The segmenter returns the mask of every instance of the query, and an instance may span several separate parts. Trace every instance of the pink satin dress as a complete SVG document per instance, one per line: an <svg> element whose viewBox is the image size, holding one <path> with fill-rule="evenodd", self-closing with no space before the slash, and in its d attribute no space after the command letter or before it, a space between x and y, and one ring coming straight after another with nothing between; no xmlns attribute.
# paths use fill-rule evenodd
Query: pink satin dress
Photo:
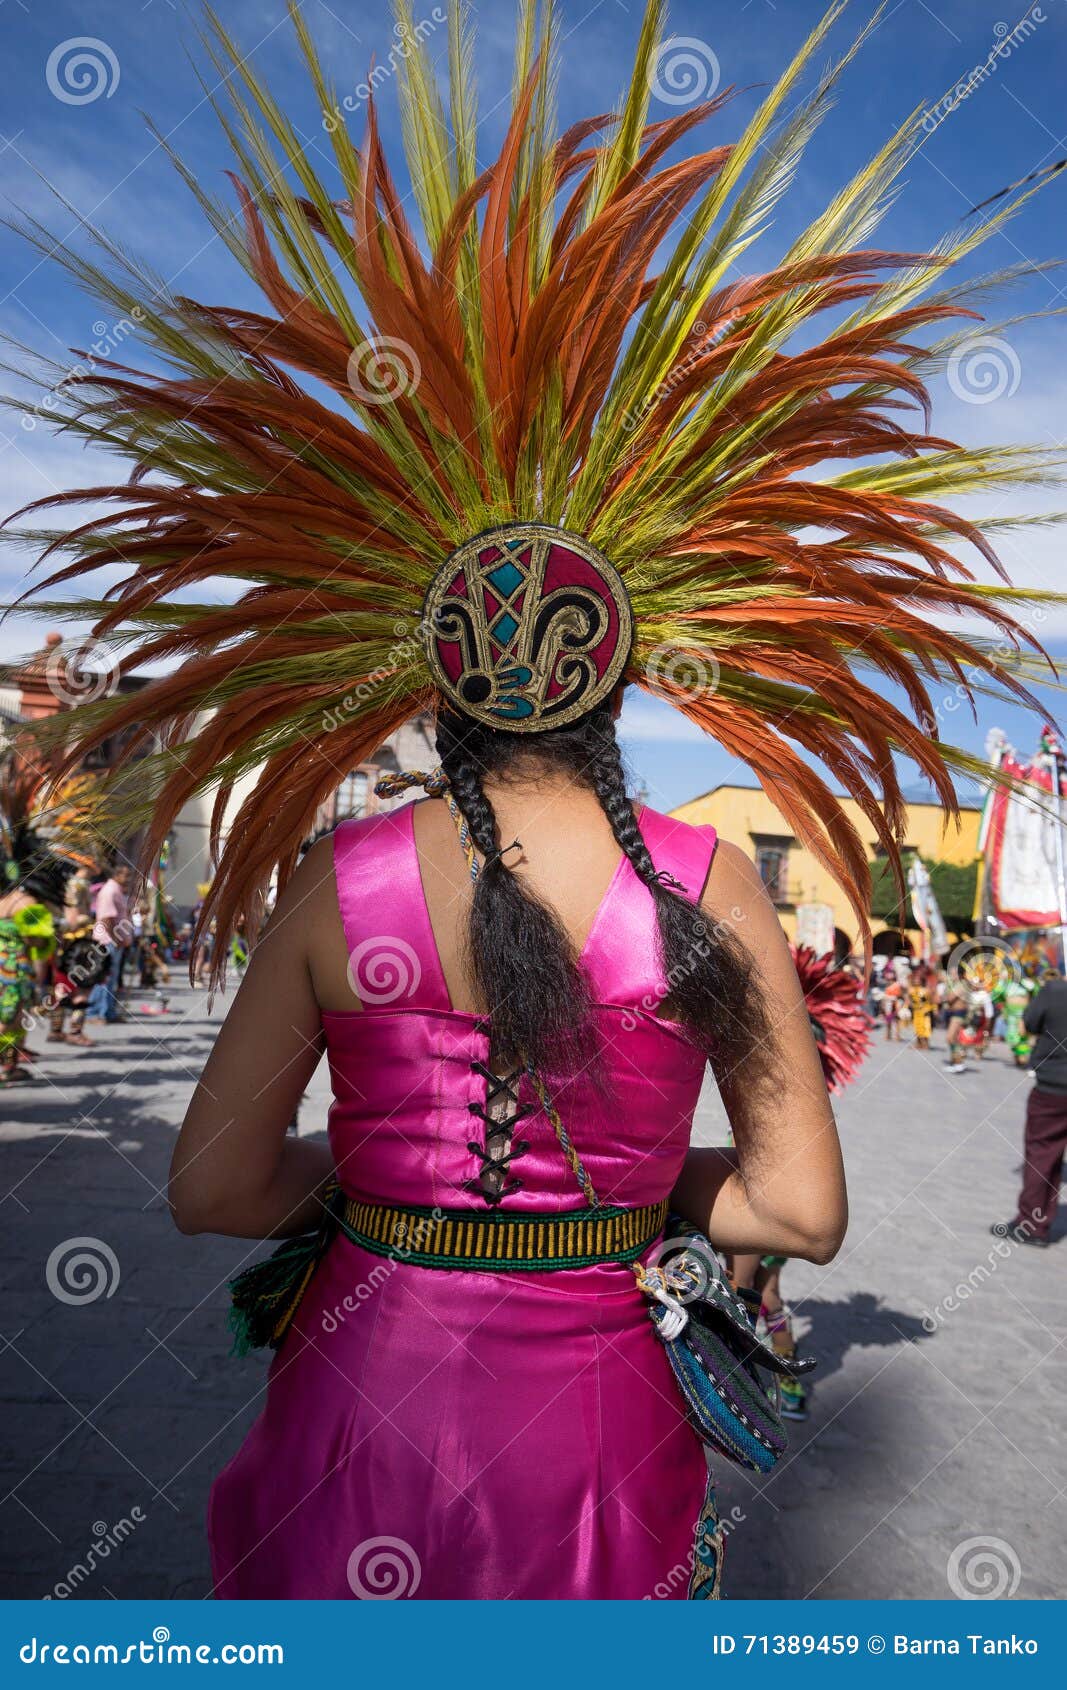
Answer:
<svg viewBox="0 0 1067 1690"><path fill-rule="evenodd" d="M480 1272L423 1267L370 1254L341 1234L321 1262L271 1368L265 1408L212 1491L208 1520L217 1595L224 1598L608 1599L673 1598L710 1594L715 1555L713 1497L704 1456L630 1267L616 1263L555 1271ZM486 1130L469 1105L485 1105L486 1023L451 1008L422 890L411 806L340 826L333 839L337 893L362 1011L322 1014L334 1095L328 1130L343 1186L358 1200L485 1211L485 1198L465 1185L481 1167L468 1146ZM640 1207L669 1195L685 1156L706 1062L677 1026L655 1014L665 992L658 973L654 901L623 857L596 916L582 955L606 1055L598 1088L586 1075L556 1089L555 1100L603 1203ZM549 1122L539 1111L523 1117L513 1135L530 1146L509 1168L521 1183L497 1211L565 1212L585 1202ZM656 864L699 899L716 845L713 829L691 827L645 809L639 822Z"/></svg>

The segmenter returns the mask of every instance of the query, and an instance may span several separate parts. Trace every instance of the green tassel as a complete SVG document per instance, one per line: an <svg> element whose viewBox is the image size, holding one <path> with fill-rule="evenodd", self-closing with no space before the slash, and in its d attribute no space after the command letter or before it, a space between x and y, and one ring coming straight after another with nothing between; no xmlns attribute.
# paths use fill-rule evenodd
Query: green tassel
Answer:
<svg viewBox="0 0 1067 1690"><path fill-rule="evenodd" d="M322 1230L287 1240L267 1259L243 1271L230 1285L232 1305L228 1324L234 1335L233 1355L244 1356L251 1350L277 1344L287 1328L322 1248Z"/></svg>
<svg viewBox="0 0 1067 1690"><path fill-rule="evenodd" d="M316 1230L284 1241L269 1258L246 1269L230 1283L232 1304L228 1324L234 1338L231 1354L242 1358L253 1349L280 1346L316 1266L332 1240L345 1202L344 1194L336 1180L328 1185L323 1195L323 1220Z"/></svg>

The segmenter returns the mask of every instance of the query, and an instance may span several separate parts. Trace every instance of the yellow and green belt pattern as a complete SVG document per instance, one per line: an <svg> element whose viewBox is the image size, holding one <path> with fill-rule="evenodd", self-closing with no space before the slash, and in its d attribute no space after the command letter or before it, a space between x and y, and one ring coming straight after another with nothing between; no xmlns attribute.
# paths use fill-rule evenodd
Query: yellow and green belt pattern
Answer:
<svg viewBox="0 0 1067 1690"><path fill-rule="evenodd" d="M341 1229L353 1242L378 1255L423 1266L492 1271L524 1270L540 1271L635 1260L658 1236L667 1217L667 1200L640 1208L590 1207L553 1215L444 1210L418 1206L395 1207L348 1199L340 1216Z"/></svg>

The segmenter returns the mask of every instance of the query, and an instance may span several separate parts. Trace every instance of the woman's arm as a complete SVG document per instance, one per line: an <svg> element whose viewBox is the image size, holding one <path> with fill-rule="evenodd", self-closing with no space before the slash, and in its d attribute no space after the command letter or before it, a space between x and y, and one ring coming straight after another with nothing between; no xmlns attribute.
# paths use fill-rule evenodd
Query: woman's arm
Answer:
<svg viewBox="0 0 1067 1690"><path fill-rule="evenodd" d="M186 1114L172 1162L169 1197L176 1225L185 1233L212 1232L255 1239L301 1232L321 1216L321 1193L334 1171L328 1147L286 1137L288 1125L323 1051L321 1020L307 961L311 938L320 920L328 917L333 884L331 840L313 846L283 893L223 1024Z"/></svg>
<svg viewBox="0 0 1067 1690"><path fill-rule="evenodd" d="M726 923L743 939L757 964L759 988L764 992L772 1037L751 1052L733 1072L715 1072L733 1131L736 1149L692 1149L688 1155L672 1199L679 1211L706 1231L716 1247L733 1252L769 1252L826 1262L839 1250L847 1224L847 1203L839 1140L805 1003L781 925L753 864L737 846L719 844L702 904L714 923Z"/></svg>

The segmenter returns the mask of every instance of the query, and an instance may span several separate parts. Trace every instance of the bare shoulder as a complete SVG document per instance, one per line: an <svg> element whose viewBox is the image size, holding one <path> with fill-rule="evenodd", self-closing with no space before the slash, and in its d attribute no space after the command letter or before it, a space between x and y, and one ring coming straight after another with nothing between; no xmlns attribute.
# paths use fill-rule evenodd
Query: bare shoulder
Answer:
<svg viewBox="0 0 1067 1690"><path fill-rule="evenodd" d="M754 862L740 846L728 841L718 841L702 902L704 910L715 922L728 924L747 947L765 967L771 959L784 964L789 956L787 941L776 910Z"/></svg>
<svg viewBox="0 0 1067 1690"><path fill-rule="evenodd" d="M755 899L773 909L755 863L741 847L729 841L719 839L714 853L703 900L705 907L714 910L739 900L748 905Z"/></svg>
<svg viewBox="0 0 1067 1690"><path fill-rule="evenodd" d="M334 875L333 840L331 836L320 839L311 846L280 893L263 937L273 949L300 950L308 954L324 924L328 927L337 922L337 904Z"/></svg>

